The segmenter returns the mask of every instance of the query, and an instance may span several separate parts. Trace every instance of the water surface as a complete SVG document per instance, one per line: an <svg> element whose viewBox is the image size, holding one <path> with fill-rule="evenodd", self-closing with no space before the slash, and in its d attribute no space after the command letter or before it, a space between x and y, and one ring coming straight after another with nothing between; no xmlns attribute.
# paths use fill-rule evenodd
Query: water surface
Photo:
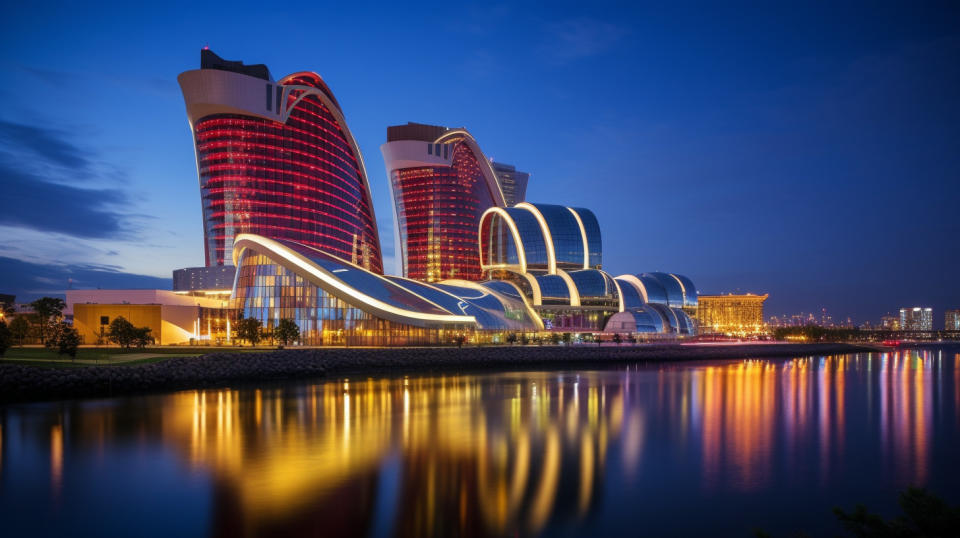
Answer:
<svg viewBox="0 0 960 538"><path fill-rule="evenodd" d="M4 536L232 536L673 535L700 534L750 536L755 527L780 535L800 529L812 534L839 533L830 508L863 503L882 513L896 514L896 492L910 485L927 486L954 504L960 502L960 349L947 347L925 351L769 360L636 364L613 370L357 377L123 398L0 407L0 527Z"/></svg>

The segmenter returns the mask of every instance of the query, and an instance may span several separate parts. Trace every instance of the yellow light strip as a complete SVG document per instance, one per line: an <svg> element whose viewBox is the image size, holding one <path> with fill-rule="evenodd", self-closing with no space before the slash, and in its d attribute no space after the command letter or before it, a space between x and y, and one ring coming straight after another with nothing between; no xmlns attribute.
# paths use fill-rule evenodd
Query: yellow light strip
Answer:
<svg viewBox="0 0 960 538"><path fill-rule="evenodd" d="M536 207L529 203L525 202L520 202L513 207L517 208L521 208L525 209L534 215L541 227L545 241L548 259L548 273L552 274L556 274L556 256L551 234L546 220Z"/></svg>
<svg viewBox="0 0 960 538"><path fill-rule="evenodd" d="M533 294L533 299L534 305L542 305L542 293L539 284L536 280L534 276L525 272L521 272L523 273L518 273L522 276L530 283Z"/></svg>
<svg viewBox="0 0 960 538"><path fill-rule="evenodd" d="M309 261L306 257L273 240L252 234L241 234L236 237L233 255L235 266L243 250L247 248L264 249L277 258L274 261L304 276L311 277L311 282L330 293L342 298L346 295L345 302L358 307L365 306L386 319L393 319L399 323L410 323L410 320L421 321L430 321L442 323L476 323L474 316L427 314L398 308L363 293L336 278L333 274ZM431 304L431 302L410 291L414 295ZM383 277L370 272L370 274L389 282ZM366 270L356 266L359 270Z"/></svg>
<svg viewBox="0 0 960 538"><path fill-rule="evenodd" d="M673 279L677 281L681 288L682 296L682 301L681 307L686 306L686 292L685 287L682 282L677 276L673 274L669 274Z"/></svg>
<svg viewBox="0 0 960 538"><path fill-rule="evenodd" d="M587 235L585 231L585 228L581 219L577 212L573 208L567 207L568 210L572 213L575 218L580 229L583 244L584 256L584 260L583 269L589 269L589 248Z"/></svg>
<svg viewBox="0 0 960 538"><path fill-rule="evenodd" d="M610 277L617 289L619 302L619 312L625 312L625 302L623 296L622 289L619 283L616 278ZM606 275L609 276L611 275Z"/></svg>
<svg viewBox="0 0 960 538"><path fill-rule="evenodd" d="M649 303L648 295L644 285L641 280L634 275L626 274L615 277L615 279L622 279L628 282L634 286L641 295L643 299L644 303Z"/></svg>
<svg viewBox="0 0 960 538"><path fill-rule="evenodd" d="M507 224L510 229L515 241L515 246L520 264L520 272L525 273L527 269L527 264L524 247L516 224L508 212L504 209L500 207L491 207L481 215L479 232L482 239L483 227L488 214L495 213L499 214L506 220ZM481 268L485 270L489 267L495 267L491 265L483 265L483 252L481 243L480 247L481 263Z"/></svg>
<svg viewBox="0 0 960 538"><path fill-rule="evenodd" d="M568 287L570 300L570 306L580 306L580 298L579 291L575 283L566 271L557 269L555 273L564 280Z"/></svg>

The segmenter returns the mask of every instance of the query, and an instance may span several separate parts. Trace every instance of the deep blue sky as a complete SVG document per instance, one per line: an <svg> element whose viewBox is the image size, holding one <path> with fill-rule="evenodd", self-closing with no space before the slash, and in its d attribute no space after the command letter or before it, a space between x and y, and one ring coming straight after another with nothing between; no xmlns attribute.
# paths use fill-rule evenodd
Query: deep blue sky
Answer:
<svg viewBox="0 0 960 538"><path fill-rule="evenodd" d="M604 234L604 268L613 273L665 270L690 275L702 293L748 291L769 294L767 314L828 309L836 318L872 319L906 305L933 305L938 326L945 308L960 308L960 7L936 3L814 5L703 3L668 8L596 3L486 4L419 2L409 6L338 2L326 7L310 2L130 7L45 2L42 9L22 3L5 6L0 28L0 258L0 291L28 296L65 288L70 277L76 287L153 285L169 281L127 277L127 273L167 278L173 268L203 264L200 206L191 137L175 75L199 67L199 49L206 44L223 57L268 65L276 78L297 70L317 70L334 90L365 156L387 264L393 251L388 189L380 149L387 125L413 121L468 127L488 155L532 173L528 200L589 206L599 217Z"/></svg>

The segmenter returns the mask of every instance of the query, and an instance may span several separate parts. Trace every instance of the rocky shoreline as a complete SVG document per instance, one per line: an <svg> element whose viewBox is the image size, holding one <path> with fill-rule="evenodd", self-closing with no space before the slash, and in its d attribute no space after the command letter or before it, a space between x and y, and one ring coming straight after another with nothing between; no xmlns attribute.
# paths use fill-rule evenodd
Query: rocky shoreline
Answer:
<svg viewBox="0 0 960 538"><path fill-rule="evenodd" d="M393 375L403 372L443 371L448 372L487 370L604 368L633 362L788 357L879 351L879 346L848 344L793 344L758 343L752 344L687 345L671 344L612 347L575 346L571 347L543 346L440 348L337 349L291 349L260 353L213 353L197 357L173 358L154 363L125 366L94 366L82 368L40 368L0 363L0 403L117 396L190 389L211 388L266 381L319 378L340 375Z"/></svg>

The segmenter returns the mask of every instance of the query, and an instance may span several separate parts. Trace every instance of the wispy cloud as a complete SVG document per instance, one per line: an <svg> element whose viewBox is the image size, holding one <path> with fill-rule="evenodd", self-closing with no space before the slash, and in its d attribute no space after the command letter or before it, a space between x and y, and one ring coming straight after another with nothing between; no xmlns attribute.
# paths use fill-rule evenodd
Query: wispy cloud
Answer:
<svg viewBox="0 0 960 538"><path fill-rule="evenodd" d="M169 289L171 285L170 278L161 278L123 272L117 266L94 264L64 264L36 263L0 256L0 282L3 282L3 292L15 294L18 302L25 302L44 295L61 295L67 289L113 288L118 289L140 288L151 289Z"/></svg>
<svg viewBox="0 0 960 538"><path fill-rule="evenodd" d="M610 22L589 18L575 18L546 24L544 41L541 45L541 52L553 62L562 64L598 55L610 49L629 33L627 28Z"/></svg>
<svg viewBox="0 0 960 538"><path fill-rule="evenodd" d="M97 154L85 150L73 142L65 132L55 129L0 120L0 191L4 196L4 210L0 212L0 224L62 234L80 238L124 238L132 228L123 209L130 204L130 196L115 185L103 187L97 185L103 178L114 184L118 178L117 169L102 165L92 158Z"/></svg>

